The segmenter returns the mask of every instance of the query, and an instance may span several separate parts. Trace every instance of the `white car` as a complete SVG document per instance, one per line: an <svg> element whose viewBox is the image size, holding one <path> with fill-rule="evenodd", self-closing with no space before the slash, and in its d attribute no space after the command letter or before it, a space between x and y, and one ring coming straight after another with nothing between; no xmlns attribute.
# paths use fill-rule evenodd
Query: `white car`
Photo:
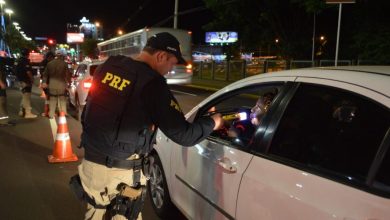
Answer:
<svg viewBox="0 0 390 220"><path fill-rule="evenodd" d="M154 159L148 189L152 204L157 214L162 217L168 217L174 204L188 219L297 220L321 220L325 219L356 220L390 220L390 67L361 66L308 69L299 69L258 75L240 80L218 91L193 108L186 116L189 122L208 113L209 109L214 106L225 115L226 123L225 128L213 132L208 138L196 145L183 147L173 142L159 131L156 137L156 144L151 155ZM263 110L264 114L258 126L253 122L252 112L259 106L259 98L271 93L275 95Z"/></svg>
<svg viewBox="0 0 390 220"><path fill-rule="evenodd" d="M69 101L71 105L75 107L79 115L80 115L82 109L85 105L86 104L86 100L89 90L92 86L93 74L96 69L99 65L103 63L102 61L87 62L87 61L79 64L72 77L71 84L70 82L70 87L68 89L69 97Z"/></svg>

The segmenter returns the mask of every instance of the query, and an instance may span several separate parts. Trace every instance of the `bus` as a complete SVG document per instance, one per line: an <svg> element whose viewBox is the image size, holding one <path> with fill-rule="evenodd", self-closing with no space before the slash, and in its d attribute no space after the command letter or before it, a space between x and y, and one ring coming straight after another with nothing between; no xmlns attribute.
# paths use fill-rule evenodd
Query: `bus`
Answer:
<svg viewBox="0 0 390 220"><path fill-rule="evenodd" d="M188 65L175 65L172 71L165 75L168 84L191 84L193 74L192 65L191 42L192 33L189 31L177 29L169 28L163 28L157 27L155 28L146 28L142 29L129 33L98 43L99 55L99 59L105 59L113 55L121 55L128 56L133 58L141 52L146 43L148 38L155 34L162 32L168 32L177 38L180 43L180 46L183 57L186 61Z"/></svg>

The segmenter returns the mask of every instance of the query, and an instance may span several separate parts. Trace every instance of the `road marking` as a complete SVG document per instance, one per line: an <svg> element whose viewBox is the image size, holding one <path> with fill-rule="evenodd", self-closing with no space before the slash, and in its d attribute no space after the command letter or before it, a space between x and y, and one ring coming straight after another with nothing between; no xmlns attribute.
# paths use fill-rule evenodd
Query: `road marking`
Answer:
<svg viewBox="0 0 390 220"><path fill-rule="evenodd" d="M53 137L53 141L55 142L56 138L57 128L57 124L55 118L53 117L54 118L50 118L49 120L52 133Z"/></svg>
<svg viewBox="0 0 390 220"><path fill-rule="evenodd" d="M197 95L196 94L188 93L180 91L175 90L171 90L172 92L179 93L187 95L194 96L196 97Z"/></svg>

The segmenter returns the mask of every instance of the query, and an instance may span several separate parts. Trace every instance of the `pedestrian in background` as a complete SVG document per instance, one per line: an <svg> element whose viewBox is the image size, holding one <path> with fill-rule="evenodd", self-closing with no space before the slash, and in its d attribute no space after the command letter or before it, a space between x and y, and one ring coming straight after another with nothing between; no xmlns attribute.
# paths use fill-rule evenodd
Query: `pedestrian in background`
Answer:
<svg viewBox="0 0 390 220"><path fill-rule="evenodd" d="M147 156L153 148L157 128L161 129L167 136L180 145L185 146L191 146L205 139L212 131L217 129L222 125L223 121L220 114L202 117L192 123L187 122L177 101L171 93L164 76L178 63L182 65L186 63L182 56L178 40L172 35L168 33L159 33L148 39L146 46L135 60L124 56L112 56L94 72L93 87L89 94L82 116L83 129L81 146L85 148L85 157L79 167L79 171L82 187L74 187L76 192L85 191L88 204L85 219L140 219L146 190L147 162ZM76 178L72 178L72 185L80 185L75 183Z"/></svg>
<svg viewBox="0 0 390 220"><path fill-rule="evenodd" d="M43 73L46 68L47 64L55 58L55 54L52 52L50 51L46 53L45 58L41 63L40 66L42 67L42 71L41 80L43 80ZM42 89L45 95L45 100L44 111L42 114L42 116L49 117L49 96L48 89L47 87ZM51 79L47 79L48 82Z"/></svg>
<svg viewBox="0 0 390 220"><path fill-rule="evenodd" d="M10 126L15 124L9 122L9 118L7 108L6 86L7 88L6 79L6 75L4 69L4 64L1 63L0 66L0 127L3 126Z"/></svg>
<svg viewBox="0 0 390 220"><path fill-rule="evenodd" d="M61 50L57 50L55 55L56 55L55 59L54 59L48 63L44 71L43 76L42 83L42 87L48 89L49 97L49 118L53 118L56 110L58 106L59 112L63 111L66 116L67 113L66 90L70 82L71 76L67 63L64 60L65 56L65 52Z"/></svg>
<svg viewBox="0 0 390 220"><path fill-rule="evenodd" d="M17 79L19 80L20 86L22 93L22 98L20 106L19 116L26 118L35 118L38 116L32 113L31 100L31 96L33 81L33 77L32 68L30 62L29 58L28 60L29 50L27 49L22 49L21 52L21 57L17 60L15 72L16 72Z"/></svg>

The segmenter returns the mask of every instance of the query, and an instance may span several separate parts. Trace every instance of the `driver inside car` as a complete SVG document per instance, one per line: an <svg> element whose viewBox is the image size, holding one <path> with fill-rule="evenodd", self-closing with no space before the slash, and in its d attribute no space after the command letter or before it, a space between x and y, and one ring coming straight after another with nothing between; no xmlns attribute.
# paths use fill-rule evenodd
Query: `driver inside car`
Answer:
<svg viewBox="0 0 390 220"><path fill-rule="evenodd" d="M229 138L231 138L232 142L238 145L243 146L249 146L255 131L260 124L265 114L268 110L272 101L276 95L276 92L268 92L261 96L260 96L256 102L255 106L252 107L249 113L242 112L241 114L245 114L250 117L238 117L232 121L230 126L227 132Z"/></svg>

